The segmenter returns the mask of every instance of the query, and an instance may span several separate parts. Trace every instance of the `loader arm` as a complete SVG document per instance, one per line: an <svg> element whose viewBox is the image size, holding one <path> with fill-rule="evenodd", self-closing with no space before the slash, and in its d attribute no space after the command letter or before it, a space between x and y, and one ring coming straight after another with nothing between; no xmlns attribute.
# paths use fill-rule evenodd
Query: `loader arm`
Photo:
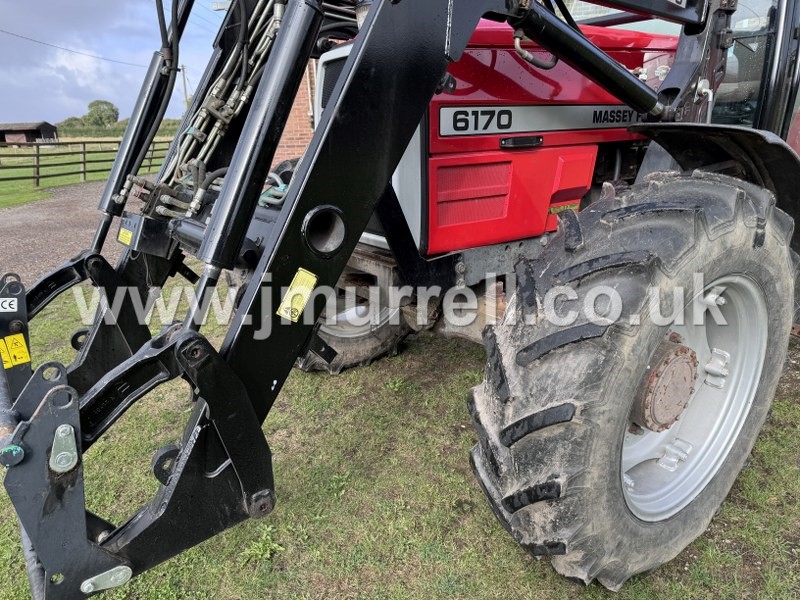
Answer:
<svg viewBox="0 0 800 600"><path fill-rule="evenodd" d="M98 312L94 326L74 337L79 356L70 367L49 363L31 372L29 360L0 371L0 460L8 469L4 483L20 519L33 597L70 598L87 596L109 589L244 520L267 516L276 504L270 455L261 427L298 356L310 347L329 360L336 350L319 343L313 328L326 300L312 291L335 286L450 62L458 60L481 17L507 21L633 107L655 119L690 114L675 103L695 102L699 76L721 64L714 51L698 70L685 71L669 97L660 96L538 3L527 0L375 0L306 153L295 173L280 210L267 220L257 203L308 60L318 52L319 33L328 10L320 0L279 0L270 3L242 0L223 23L208 70L155 184L134 177L174 82L175 58L168 45L155 57L100 206L102 217L92 247L34 285L23 302L23 285L14 277L4 279L0 297L20 298L14 313L0 313L0 339L19 334L27 346L28 321L61 292L87 278L110 299ZM162 449L154 459L154 474L162 484L154 498L123 524L113 524L85 510L82 456L134 404L155 387L181 377L192 386L194 406L179 446ZM246 88L237 89L240 113L205 100L221 79L235 77L227 63L242 47L235 26L243 20L255 27L240 35L256 35L260 10L272 9L272 48ZM617 1L621 8L666 18L688 25L682 43L702 47L723 29L736 3ZM179 273L196 284L196 302L185 319L151 339L148 329L134 319L134 302ZM219 352L200 333L208 299L223 270L246 265L251 276ZM211 204L203 200L196 172L191 205L172 193L188 175L176 176L182 156L204 146L215 135L213 158L188 165L206 175L225 174L221 188ZM114 268L99 254L115 222L121 222L120 239L130 246ZM174 10L172 40L179 38L191 5L187 0ZM141 212L126 209L136 186L152 198ZM204 265L199 278L183 263L185 255L194 254ZM222 125L198 134L193 114ZM120 304L110 300L123 290L129 296Z"/></svg>

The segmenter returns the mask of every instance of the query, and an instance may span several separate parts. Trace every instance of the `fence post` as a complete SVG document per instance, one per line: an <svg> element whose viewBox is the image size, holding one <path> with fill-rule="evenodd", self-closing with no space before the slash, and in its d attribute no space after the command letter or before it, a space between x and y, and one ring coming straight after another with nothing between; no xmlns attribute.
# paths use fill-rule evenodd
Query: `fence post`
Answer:
<svg viewBox="0 0 800 600"><path fill-rule="evenodd" d="M155 141L150 147L148 153L148 165L147 172L148 174L152 172L153 155L154 151Z"/></svg>
<svg viewBox="0 0 800 600"><path fill-rule="evenodd" d="M40 185L40 149L38 144L34 144L34 186L38 188Z"/></svg>
<svg viewBox="0 0 800 600"><path fill-rule="evenodd" d="M86 166L87 168L86 161L86 143L82 141L81 146L81 163L80 182L86 182Z"/></svg>

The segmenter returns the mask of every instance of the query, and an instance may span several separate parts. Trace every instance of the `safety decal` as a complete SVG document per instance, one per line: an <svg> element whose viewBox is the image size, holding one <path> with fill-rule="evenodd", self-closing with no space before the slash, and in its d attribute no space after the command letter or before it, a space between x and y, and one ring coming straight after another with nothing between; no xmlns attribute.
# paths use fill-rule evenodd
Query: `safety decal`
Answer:
<svg viewBox="0 0 800 600"><path fill-rule="evenodd" d="M0 357L2 361L3 368L7 370L14 366L11 360L11 357L8 351L4 340L0 339Z"/></svg>
<svg viewBox="0 0 800 600"><path fill-rule="evenodd" d="M124 228L120 228L118 236L118 241L127 246L130 246L131 242L132 242L133 232Z"/></svg>
<svg viewBox="0 0 800 600"><path fill-rule="evenodd" d="M32 362L30 355L23 333L6 336L0 343L0 354L2 354L3 364L4 368L8 369L12 366L16 366Z"/></svg>
<svg viewBox="0 0 800 600"><path fill-rule="evenodd" d="M277 314L297 324L316 286L318 279L316 275L304 269L300 268L294 277L285 296L278 309Z"/></svg>
<svg viewBox="0 0 800 600"><path fill-rule="evenodd" d="M556 205L550 207L548 212L552 215L558 214L568 209L578 211L581 203L575 202L571 203Z"/></svg>

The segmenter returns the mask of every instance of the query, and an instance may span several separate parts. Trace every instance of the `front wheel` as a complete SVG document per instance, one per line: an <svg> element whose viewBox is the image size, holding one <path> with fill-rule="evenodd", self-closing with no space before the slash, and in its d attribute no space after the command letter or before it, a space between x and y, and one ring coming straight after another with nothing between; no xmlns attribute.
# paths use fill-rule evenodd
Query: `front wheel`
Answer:
<svg viewBox="0 0 800 600"><path fill-rule="evenodd" d="M472 456L474 469L496 515L518 542L535 555L550 555L556 571L588 583L596 579L614 591L632 576L668 562L705 530L743 467L764 422L784 364L793 311L794 271L789 243L793 227L791 219L774 207L774 197L767 191L725 176L696 174L693 178L661 174L613 199L599 201L580 214L565 213L560 230L537 262L519 265L519 288L499 326L485 335L489 360L484 383L471 392L470 409L480 437Z"/></svg>

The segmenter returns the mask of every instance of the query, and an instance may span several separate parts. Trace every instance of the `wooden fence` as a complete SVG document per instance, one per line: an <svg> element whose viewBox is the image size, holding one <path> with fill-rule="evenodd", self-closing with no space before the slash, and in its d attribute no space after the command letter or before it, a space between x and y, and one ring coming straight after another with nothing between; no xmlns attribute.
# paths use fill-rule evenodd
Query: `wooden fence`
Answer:
<svg viewBox="0 0 800 600"><path fill-rule="evenodd" d="M35 187L40 187L44 179L65 178L55 183L68 183L72 178L84 182L88 179L99 179L94 174L109 174L119 149L120 140L96 141L27 143L0 143L0 186L5 182L24 181L32 181ZM170 141L155 141L150 147L139 172L143 174L151 173L160 168L170 145Z"/></svg>

